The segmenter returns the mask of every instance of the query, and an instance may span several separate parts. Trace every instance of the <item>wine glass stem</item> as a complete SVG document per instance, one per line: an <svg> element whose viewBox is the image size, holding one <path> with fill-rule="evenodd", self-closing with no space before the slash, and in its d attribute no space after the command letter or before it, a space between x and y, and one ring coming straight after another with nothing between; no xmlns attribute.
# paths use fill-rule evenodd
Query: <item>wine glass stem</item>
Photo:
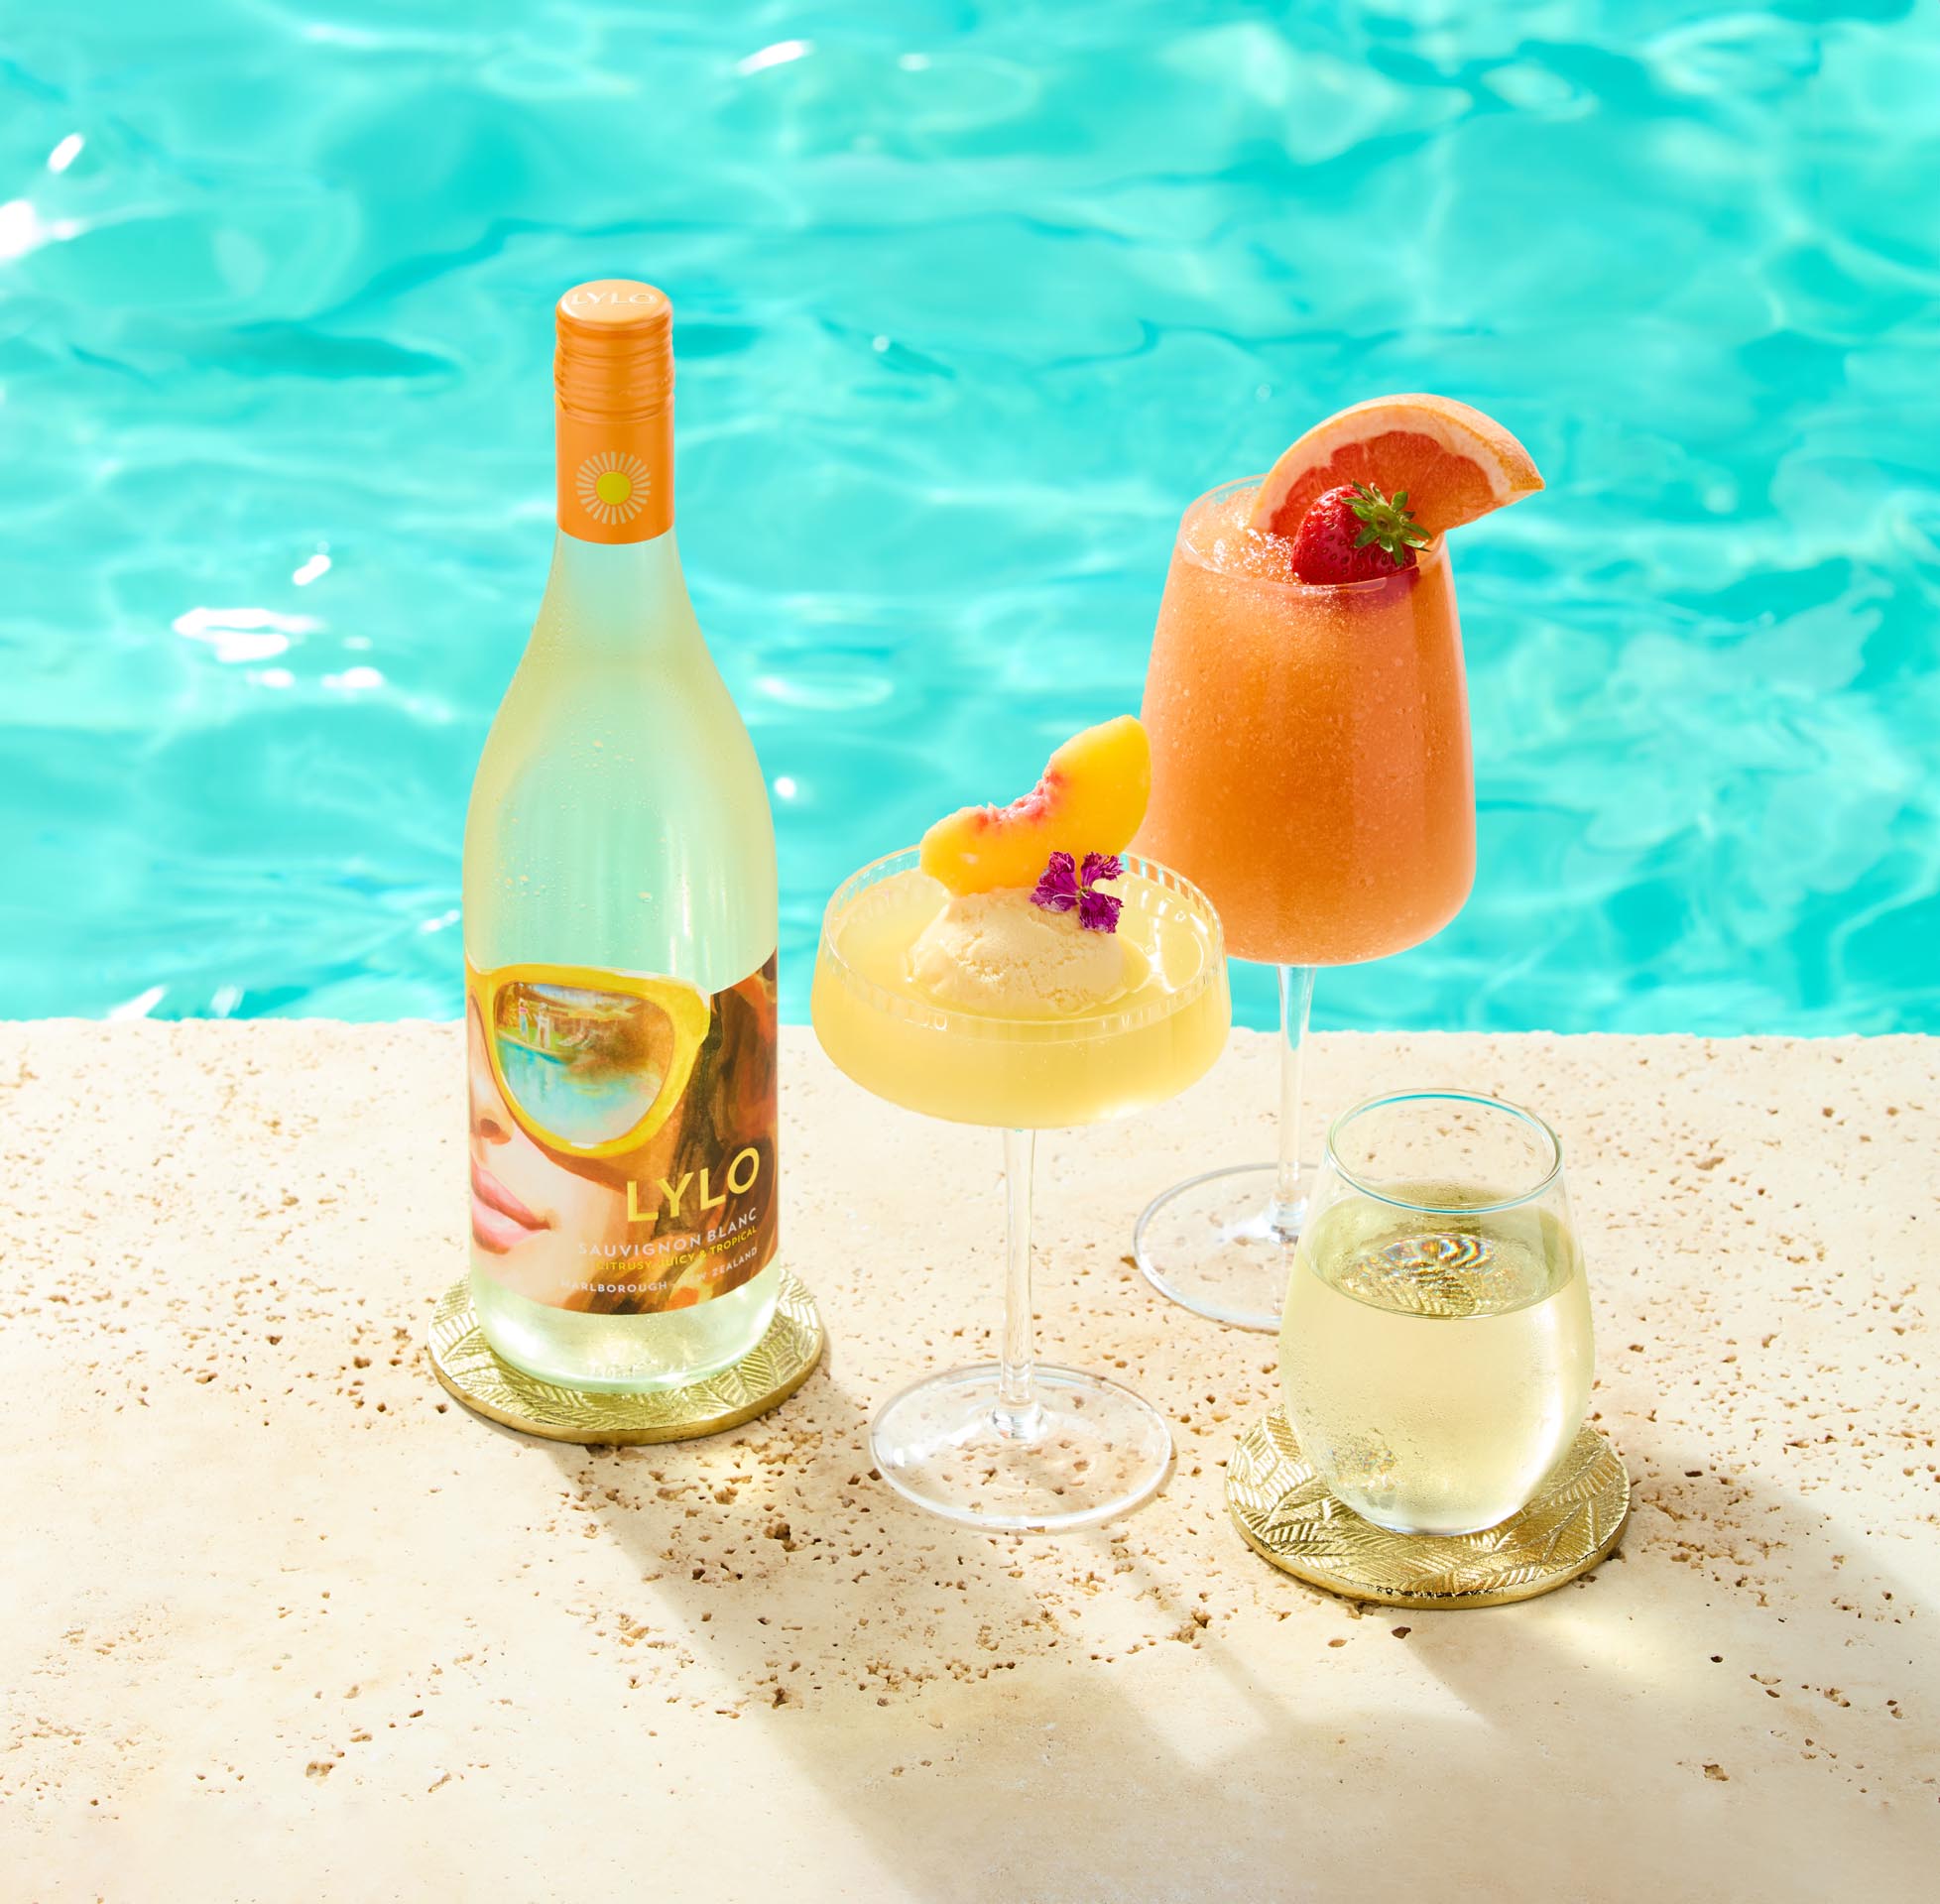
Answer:
<svg viewBox="0 0 1940 1904"><path fill-rule="evenodd" d="M1294 1242L1302 1225L1305 1196L1299 1164L1299 1147L1302 1112L1302 1059L1315 979L1315 967L1280 965L1278 971L1281 1035L1277 1164L1273 1196L1269 1215L1270 1226L1282 1242Z"/></svg>
<svg viewBox="0 0 1940 1904"><path fill-rule="evenodd" d="M1008 1129L1004 1135L1007 1209L1007 1261L1006 1306L996 1417L997 1432L1012 1440L1032 1441L1042 1432L1042 1411L1034 1396L1034 1355L1031 1286L1031 1221L1034 1132Z"/></svg>

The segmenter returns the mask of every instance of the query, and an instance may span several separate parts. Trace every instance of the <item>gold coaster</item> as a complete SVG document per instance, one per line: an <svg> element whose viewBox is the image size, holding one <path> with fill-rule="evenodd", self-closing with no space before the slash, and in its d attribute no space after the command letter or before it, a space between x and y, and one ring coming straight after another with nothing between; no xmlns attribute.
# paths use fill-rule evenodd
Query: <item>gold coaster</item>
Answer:
<svg viewBox="0 0 1940 1904"><path fill-rule="evenodd" d="M1587 1423L1535 1500L1501 1525L1477 1534L1441 1537L1396 1533L1378 1527L1338 1501L1309 1467L1280 1406L1243 1433L1228 1466L1227 1497L1234 1520L1249 1544L1278 1568L1307 1583L1348 1598L1413 1608L1461 1608L1502 1605L1538 1597L1588 1570L1613 1551L1630 1510L1630 1481L1622 1459L1603 1432Z"/></svg>
<svg viewBox="0 0 1940 1904"><path fill-rule="evenodd" d="M785 1269L774 1319L761 1341L740 1361L699 1382L646 1393L603 1393L571 1389L526 1374L500 1360L485 1341L473 1308L467 1278L455 1283L439 1302L429 1331L430 1358L438 1382L464 1405L486 1418L539 1437L585 1444L630 1445L701 1438L737 1427L773 1408L803 1385L822 1354L826 1337L809 1289L790 1271Z"/></svg>

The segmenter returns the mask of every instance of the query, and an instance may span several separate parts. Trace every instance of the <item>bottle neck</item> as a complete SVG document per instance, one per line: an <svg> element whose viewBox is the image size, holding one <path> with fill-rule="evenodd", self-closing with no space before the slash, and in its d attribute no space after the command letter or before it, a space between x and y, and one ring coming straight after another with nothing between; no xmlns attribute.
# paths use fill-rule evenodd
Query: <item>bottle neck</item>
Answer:
<svg viewBox="0 0 1940 1904"><path fill-rule="evenodd" d="M673 530L649 539L620 542L584 541L561 528L556 538L541 623L578 650L605 650L625 658L674 651L700 641L682 572Z"/></svg>

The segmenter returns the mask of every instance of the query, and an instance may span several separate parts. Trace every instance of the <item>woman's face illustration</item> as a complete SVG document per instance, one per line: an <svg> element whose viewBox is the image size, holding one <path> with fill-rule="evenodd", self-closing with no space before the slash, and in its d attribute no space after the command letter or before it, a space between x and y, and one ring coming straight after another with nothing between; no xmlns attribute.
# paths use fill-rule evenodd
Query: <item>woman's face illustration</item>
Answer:
<svg viewBox="0 0 1940 1904"><path fill-rule="evenodd" d="M623 1241L628 1233L625 1195L615 1186L568 1169L528 1137L505 1102L492 1067L479 1008L474 1000L467 1012L470 1107L470 1152L472 1241L494 1258L493 1274L511 1288L535 1301L563 1304L580 1294L586 1281L598 1279L599 1262L582 1253L587 1243Z"/></svg>

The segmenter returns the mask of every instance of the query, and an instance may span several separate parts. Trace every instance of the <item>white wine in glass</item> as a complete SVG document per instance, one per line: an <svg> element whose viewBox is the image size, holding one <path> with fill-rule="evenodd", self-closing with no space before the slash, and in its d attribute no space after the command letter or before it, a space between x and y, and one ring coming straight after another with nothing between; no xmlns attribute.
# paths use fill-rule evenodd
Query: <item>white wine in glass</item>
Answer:
<svg viewBox="0 0 1940 1904"><path fill-rule="evenodd" d="M1281 1373L1287 1413L1303 1451L1336 1497L1366 1518L1393 1530L1439 1535L1472 1533L1498 1524L1526 1504L1570 1446L1585 1416L1595 1363L1584 1262L1572 1230L1555 1137L1540 1121L1509 1106L1453 1093L1422 1093L1373 1101L1335 1123L1310 1219L1297 1248L1281 1335Z"/></svg>

